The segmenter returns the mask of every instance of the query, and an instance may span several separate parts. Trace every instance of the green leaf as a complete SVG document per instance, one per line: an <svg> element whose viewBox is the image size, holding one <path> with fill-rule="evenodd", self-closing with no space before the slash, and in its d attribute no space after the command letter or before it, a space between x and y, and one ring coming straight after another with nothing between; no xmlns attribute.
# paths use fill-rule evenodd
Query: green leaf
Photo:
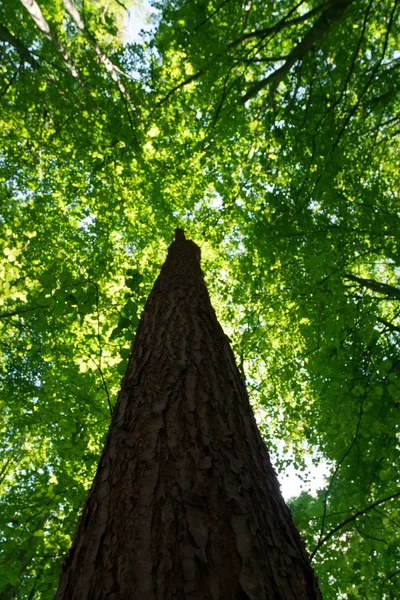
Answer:
<svg viewBox="0 0 400 600"><path fill-rule="evenodd" d="M71 293L65 297L65 301L69 303L73 306L77 306L78 304L78 300L75 294Z"/></svg>
<svg viewBox="0 0 400 600"><path fill-rule="evenodd" d="M112 331L109 338L110 340L111 341L117 338L122 335L123 331L120 327L117 327L112 330Z"/></svg>
<svg viewBox="0 0 400 600"><path fill-rule="evenodd" d="M128 357L130 356L130 349L128 348L124 348L120 350L120 355L124 361L125 360L129 358Z"/></svg>
<svg viewBox="0 0 400 600"><path fill-rule="evenodd" d="M124 309L124 313L130 317L136 317L137 311L138 306L137 303L130 299L125 305L123 311Z"/></svg>
<svg viewBox="0 0 400 600"><path fill-rule="evenodd" d="M132 290L136 290L138 286L142 279L141 275L138 271L134 270L128 270L129 277L125 279L125 285Z"/></svg>
<svg viewBox="0 0 400 600"><path fill-rule="evenodd" d="M34 538L35 537L43 537L44 535L44 531L41 529L38 530L33 533Z"/></svg>
<svg viewBox="0 0 400 600"><path fill-rule="evenodd" d="M126 370L126 360L122 360L117 366L117 370L119 374L124 375Z"/></svg>
<svg viewBox="0 0 400 600"><path fill-rule="evenodd" d="M68 270L64 269L61 273L59 277L61 284L65 286L68 286L72 284L74 280L73 279L72 275Z"/></svg>
<svg viewBox="0 0 400 600"><path fill-rule="evenodd" d="M127 317L120 317L118 324L118 328L121 330L128 328L130 328L131 324L131 320Z"/></svg>
<svg viewBox="0 0 400 600"><path fill-rule="evenodd" d="M56 279L54 274L52 270L46 270L48 271L44 271L41 275L37 276L39 281L45 289L46 288L52 289L56 283Z"/></svg>

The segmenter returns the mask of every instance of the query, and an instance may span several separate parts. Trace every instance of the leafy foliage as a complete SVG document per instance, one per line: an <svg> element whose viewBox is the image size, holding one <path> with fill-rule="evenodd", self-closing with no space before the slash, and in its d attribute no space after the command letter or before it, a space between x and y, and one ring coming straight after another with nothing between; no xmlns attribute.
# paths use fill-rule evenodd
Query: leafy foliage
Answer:
<svg viewBox="0 0 400 600"><path fill-rule="evenodd" d="M140 313L177 224L201 246L205 271L214 306L231 340L261 428L280 472L293 463L308 487L307 459L326 462L330 471L324 486L315 494L305 491L290 503L314 563L325 599L393 599L400 585L399 510L399 348L400 322L399 171L396 164L399 124L399 25L397 0L273 2L226 0L167 1L157 4L152 31L133 43L124 43L124 24L129 6L117 0L71 3L66 0L49 0L39 6L40 21L29 14L30 2L13 2L0 5L1 101L0 203L1 208L0 271L2 282L0 317L2 459L0 465L0 598L52 598L79 511L93 476Z"/></svg>

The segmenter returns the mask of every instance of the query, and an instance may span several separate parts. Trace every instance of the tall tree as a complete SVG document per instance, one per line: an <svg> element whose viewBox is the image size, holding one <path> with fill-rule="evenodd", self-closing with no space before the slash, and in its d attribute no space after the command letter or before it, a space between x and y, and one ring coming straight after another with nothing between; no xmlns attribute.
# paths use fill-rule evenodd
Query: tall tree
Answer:
<svg viewBox="0 0 400 600"><path fill-rule="evenodd" d="M262 441L227 337L220 326L210 302L200 266L200 249L194 242L185 239L183 230L177 229L165 263L146 304L137 332L117 405L99 467L82 515L56 597L60 600L118 598L164 599L169 598L250 599L311 600L321 598L298 533L283 499L265 446Z"/></svg>
<svg viewBox="0 0 400 600"><path fill-rule="evenodd" d="M124 28L138 22L130 9L134 0L21 0L0 3L0 405L0 588L20 600L52 600L77 517L95 473L129 353L131 337L178 221L201 248L211 300L223 328L227 332L261 432L282 483L298 482L282 488L289 502L326 600L395 598L400 585L399 412L400 401L399 212L400 171L397 167L400 103L398 70L400 39L399 0L278 0L190 0L153 0L152 28L140 36Z"/></svg>

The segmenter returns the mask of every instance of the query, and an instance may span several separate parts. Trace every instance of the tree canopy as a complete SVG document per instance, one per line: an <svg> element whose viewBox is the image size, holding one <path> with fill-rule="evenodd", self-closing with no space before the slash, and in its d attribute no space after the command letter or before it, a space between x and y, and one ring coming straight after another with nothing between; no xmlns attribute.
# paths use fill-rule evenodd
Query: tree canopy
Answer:
<svg viewBox="0 0 400 600"><path fill-rule="evenodd" d="M139 316L177 226L201 246L206 281L219 319L231 340L259 425L279 473L292 464L304 481L304 491L289 503L313 561L325 599L394 599L400 586L399 386L400 282L398 133L399 129L399 8L397 0L346 0L310 1L166 0L154 3L152 27L131 43L126 42L127 15L134 19L132 2L117 0L15 0L0 5L0 139L0 275L1 445L0 468L0 598L52 599L77 518L96 468ZM327 464L329 475L316 493L309 492L310 462Z"/></svg>

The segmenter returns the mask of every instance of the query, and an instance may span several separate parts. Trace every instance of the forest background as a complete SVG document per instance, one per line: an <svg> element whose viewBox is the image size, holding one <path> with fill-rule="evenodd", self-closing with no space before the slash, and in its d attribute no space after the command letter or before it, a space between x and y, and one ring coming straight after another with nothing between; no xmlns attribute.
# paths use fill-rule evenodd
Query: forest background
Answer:
<svg viewBox="0 0 400 600"><path fill-rule="evenodd" d="M148 31L128 42L126 27L135 14L130 0L41 0L14 0L0 5L0 138L0 275L1 439L0 476L0 599L52 599L80 509L94 475L138 319L177 225L201 247L206 281L220 322L231 341L258 423L281 479L296 472L304 486L289 503L313 561L325 599L395 599L400 588L399 384L400 284L398 132L400 118L399 35L398 0L263 1L259 0L175 0L153 3Z"/></svg>

